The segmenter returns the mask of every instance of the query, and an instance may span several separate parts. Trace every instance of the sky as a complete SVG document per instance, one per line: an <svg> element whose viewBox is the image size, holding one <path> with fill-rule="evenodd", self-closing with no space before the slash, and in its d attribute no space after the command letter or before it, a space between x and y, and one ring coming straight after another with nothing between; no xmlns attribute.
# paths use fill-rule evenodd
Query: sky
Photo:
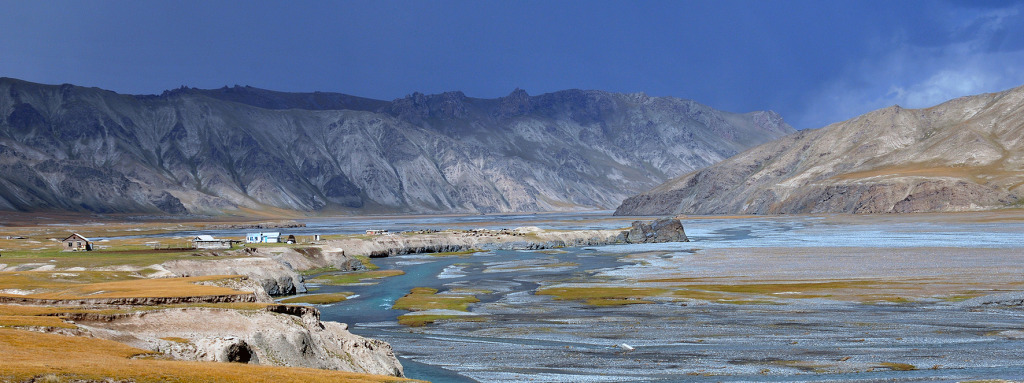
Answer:
<svg viewBox="0 0 1024 383"><path fill-rule="evenodd" d="M416 92L431 93L459 90L471 97L496 99L520 87L532 95L574 88L686 98L734 113L773 109L797 129L817 128L894 104L909 108L927 107L958 97L1024 86L1024 1L913 1L833 0L715 1L492 0L248 1L48 1L0 0L0 76L48 84L68 83L134 94L154 94L182 86L205 88L239 85L294 92L325 91L389 100Z"/></svg>

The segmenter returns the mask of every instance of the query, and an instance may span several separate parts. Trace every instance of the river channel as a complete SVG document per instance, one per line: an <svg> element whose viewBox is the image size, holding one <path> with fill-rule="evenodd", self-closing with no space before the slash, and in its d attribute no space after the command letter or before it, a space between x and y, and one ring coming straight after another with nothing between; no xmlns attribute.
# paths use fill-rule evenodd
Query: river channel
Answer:
<svg viewBox="0 0 1024 383"><path fill-rule="evenodd" d="M984 216L938 215L933 216L724 218L682 220L692 242L557 249L553 251L490 251L458 256L407 255L373 260L380 268L404 270L405 274L357 286L321 286L319 292L346 291L357 294L348 301L321 307L323 319L348 323L353 333L388 341L402 360L408 377L438 382L799 381L957 381L983 379L1024 379L1024 308L971 305L973 297L1024 291L1024 220ZM778 291L741 299L669 294L636 304L605 306L535 294L539 288L555 286L606 286L618 288L651 283L691 294L692 284L761 284L767 281L831 287L835 280L858 288L839 288L812 296L800 291ZM626 227L630 219L594 214L546 216L514 216L502 221L436 217L421 221L402 221L393 227L385 220L372 223L384 229L540 226L559 230ZM395 318L408 312L390 307L414 287L432 287L443 293L457 289L481 291L462 320L444 320L421 327L400 326Z"/></svg>

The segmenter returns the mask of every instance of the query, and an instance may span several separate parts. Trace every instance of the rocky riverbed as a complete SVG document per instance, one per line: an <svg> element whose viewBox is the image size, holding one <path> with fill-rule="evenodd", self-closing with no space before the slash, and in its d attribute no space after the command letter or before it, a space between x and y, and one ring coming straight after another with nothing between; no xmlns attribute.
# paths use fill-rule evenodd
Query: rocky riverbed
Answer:
<svg viewBox="0 0 1024 383"><path fill-rule="evenodd" d="M344 287L357 297L323 308L325 319L346 318L355 333L388 341L401 357L415 362L406 364L408 376L439 381L540 382L631 381L952 381L1024 378L1024 361L1017 352L1023 345L1019 291L1024 290L1024 268L1018 259L1024 248L1018 234L1024 231L1024 221L997 215L846 216L698 219L686 221L687 234L694 242L565 248L556 250L492 250L459 257L442 258L411 254L376 260L382 267L402 269L407 274L387 279L380 285ZM421 327L400 326L395 319L406 311L386 309L415 287L432 287L440 294L474 294L480 300L465 312Z"/></svg>

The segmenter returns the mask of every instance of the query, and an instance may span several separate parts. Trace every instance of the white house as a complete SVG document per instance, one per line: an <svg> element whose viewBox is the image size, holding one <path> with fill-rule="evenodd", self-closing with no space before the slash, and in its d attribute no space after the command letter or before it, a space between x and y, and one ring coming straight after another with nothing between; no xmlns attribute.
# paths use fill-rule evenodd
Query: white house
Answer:
<svg viewBox="0 0 1024 383"><path fill-rule="evenodd" d="M264 233L248 233L246 236L246 243L279 243L281 234L278 232L272 232Z"/></svg>
<svg viewBox="0 0 1024 383"><path fill-rule="evenodd" d="M230 249L232 246L231 240L223 239L216 239L210 235L198 235L192 239L195 249Z"/></svg>

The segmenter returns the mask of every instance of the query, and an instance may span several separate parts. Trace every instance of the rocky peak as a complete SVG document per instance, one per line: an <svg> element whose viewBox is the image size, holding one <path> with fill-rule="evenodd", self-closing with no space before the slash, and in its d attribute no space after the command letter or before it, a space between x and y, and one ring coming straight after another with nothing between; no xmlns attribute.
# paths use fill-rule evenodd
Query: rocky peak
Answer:
<svg viewBox="0 0 1024 383"><path fill-rule="evenodd" d="M417 124L432 117L445 119L464 118L467 114L465 103L467 98L462 91L450 91L441 94L429 95L417 92L400 99L393 100L390 105L384 108L383 111L410 122Z"/></svg>
<svg viewBox="0 0 1024 383"><path fill-rule="evenodd" d="M787 132L792 131L792 127L787 123L784 120L780 114L770 110L765 111L751 112L755 126L757 126L768 131L777 132Z"/></svg>
<svg viewBox="0 0 1024 383"><path fill-rule="evenodd" d="M500 99L499 107L496 113L498 117L505 118L527 114L532 110L531 105L531 99L525 90L518 87L507 96Z"/></svg>

